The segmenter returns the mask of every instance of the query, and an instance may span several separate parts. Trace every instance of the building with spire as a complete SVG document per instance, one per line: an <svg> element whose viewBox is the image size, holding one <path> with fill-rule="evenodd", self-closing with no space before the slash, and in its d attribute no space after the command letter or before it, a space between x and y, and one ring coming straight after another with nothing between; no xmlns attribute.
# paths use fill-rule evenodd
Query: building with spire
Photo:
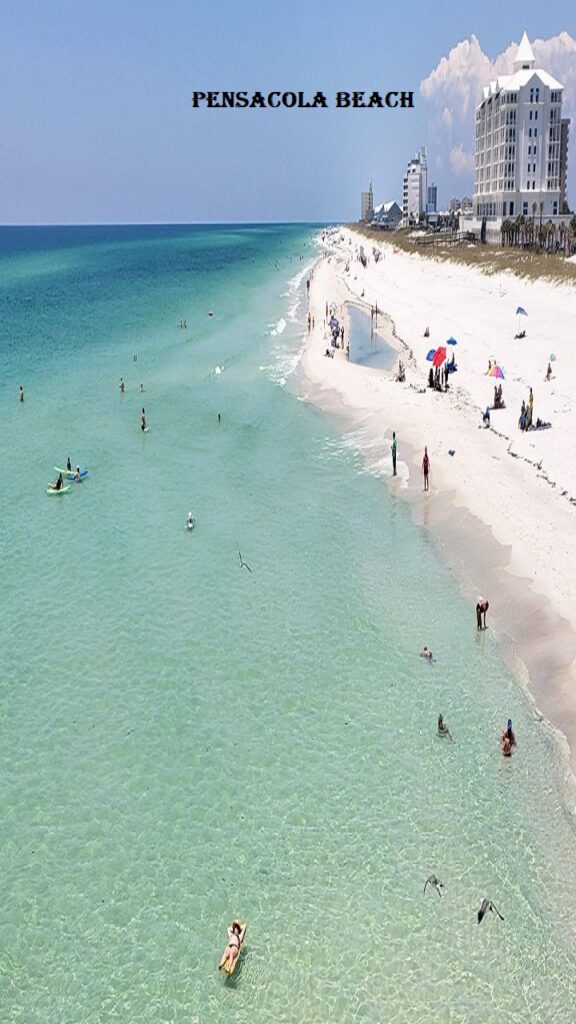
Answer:
<svg viewBox="0 0 576 1024"><path fill-rule="evenodd" d="M361 192L361 212L360 221L363 223L369 223L372 221L374 214L373 191L372 186L372 182L370 182L368 191Z"/></svg>
<svg viewBox="0 0 576 1024"><path fill-rule="evenodd" d="M568 120L562 118L563 85L544 70L538 69L528 35L524 32L514 60L512 75L499 76L484 87L482 99L475 112L475 180L472 223L462 226L479 230L488 241L499 241L502 221L537 215L545 220L560 218L564 201L567 163Z"/></svg>

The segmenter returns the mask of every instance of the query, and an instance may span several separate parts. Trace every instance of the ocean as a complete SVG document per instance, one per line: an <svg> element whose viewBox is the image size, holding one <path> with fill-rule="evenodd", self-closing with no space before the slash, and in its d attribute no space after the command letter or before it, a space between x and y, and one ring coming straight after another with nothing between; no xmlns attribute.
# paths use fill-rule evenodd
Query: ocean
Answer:
<svg viewBox="0 0 576 1024"><path fill-rule="evenodd" d="M408 509L367 466L356 442L299 397L296 368L305 328L307 274L317 254L312 225L3 228L0 232L1 585L0 590L1 835L0 1020L17 1024L185 1022L189 1024L379 1024L383 1021L572 1024L576 994L575 831L565 803L559 751L551 734L504 666L490 630L478 634L474 613ZM228 980L216 970L232 917L248 922L246 942L235 976ZM61 496L45 494L67 456L90 475ZM498 735L511 716L519 743L511 760L501 758ZM491 897L505 919L475 917L483 896ZM440 711L453 732L453 743L436 735ZM433 871L445 882L442 897L423 883ZM418 655L426 643L436 655L431 665ZM139 429L142 406L150 430ZM189 510L197 528L184 529Z"/></svg>

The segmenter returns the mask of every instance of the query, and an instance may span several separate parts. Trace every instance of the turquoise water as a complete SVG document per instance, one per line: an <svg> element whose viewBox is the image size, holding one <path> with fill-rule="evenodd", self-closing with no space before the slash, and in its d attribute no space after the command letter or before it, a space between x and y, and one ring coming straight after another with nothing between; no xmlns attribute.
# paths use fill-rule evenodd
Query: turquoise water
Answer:
<svg viewBox="0 0 576 1024"><path fill-rule="evenodd" d="M557 749L502 664L490 634L477 634L474 615L404 506L367 472L352 442L296 397L293 377L305 311L302 277L314 254L311 228L295 227L11 229L0 234L1 447L1 828L0 1019L12 1022L251 1022L486 1022L568 1024L574 1020L576 942L573 826L563 806ZM232 916L248 920L247 942L235 978L228 982L215 970ZM67 455L90 468L90 478L61 497L46 497L45 487ZM499 756L498 731L511 715L519 747L509 763ZM492 897L506 919L475 920L482 896ZM436 737L436 717L442 710L455 736L453 745ZM445 881L444 897L421 887L432 870ZM425 642L437 655L432 665L417 657ZM142 404L151 430L143 436L138 426ZM191 534L183 526L189 509L198 522ZM253 573L239 567L237 542Z"/></svg>

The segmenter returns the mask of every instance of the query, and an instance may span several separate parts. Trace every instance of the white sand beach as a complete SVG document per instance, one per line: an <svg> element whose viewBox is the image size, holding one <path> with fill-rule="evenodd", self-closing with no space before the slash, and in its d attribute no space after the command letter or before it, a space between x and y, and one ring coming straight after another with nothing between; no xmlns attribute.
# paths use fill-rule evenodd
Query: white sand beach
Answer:
<svg viewBox="0 0 576 1024"><path fill-rule="evenodd" d="M314 268L308 297L315 323L302 354L301 394L337 414L347 416L372 468L390 476L390 486L410 501L416 518L430 529L471 602L471 628L475 628L475 604L478 593L490 599L488 626L494 630L506 656L533 695L538 709L568 740L572 770L576 768L576 414L576 361L572 352L576 305L576 288L547 281L530 282L506 272L490 276L471 268L400 251L382 240L379 263L372 256L372 243L349 229L338 228L327 237L325 253ZM406 383L398 383L393 372L352 364L340 348L331 360L324 355L330 336L325 320L325 303L334 302L345 323L347 303L376 306L392 319L396 335L393 342L406 366ZM458 371L449 377L450 390L441 394L427 387L429 349L442 345L453 335ZM495 379L485 375L491 359L504 367L503 396L507 408L492 411L490 430L482 427L482 411L493 401ZM533 387L533 419L551 423L550 429L521 431L518 426L521 404ZM430 492L423 494L421 467L424 444L430 456ZM398 439L399 476L392 479L390 445L393 429ZM356 254L362 244L369 261L364 268ZM520 306L528 312L519 322L515 309ZM552 379L544 380L551 354ZM514 339L520 325L527 337Z"/></svg>

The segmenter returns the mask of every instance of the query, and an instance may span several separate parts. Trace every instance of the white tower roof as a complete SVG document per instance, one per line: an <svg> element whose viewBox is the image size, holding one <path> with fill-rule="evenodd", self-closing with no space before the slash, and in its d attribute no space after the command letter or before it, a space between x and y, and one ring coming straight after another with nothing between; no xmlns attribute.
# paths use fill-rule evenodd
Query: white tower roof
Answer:
<svg viewBox="0 0 576 1024"><path fill-rule="evenodd" d="M531 45L525 30L523 35L514 60L514 71L534 68L535 64L535 59Z"/></svg>

